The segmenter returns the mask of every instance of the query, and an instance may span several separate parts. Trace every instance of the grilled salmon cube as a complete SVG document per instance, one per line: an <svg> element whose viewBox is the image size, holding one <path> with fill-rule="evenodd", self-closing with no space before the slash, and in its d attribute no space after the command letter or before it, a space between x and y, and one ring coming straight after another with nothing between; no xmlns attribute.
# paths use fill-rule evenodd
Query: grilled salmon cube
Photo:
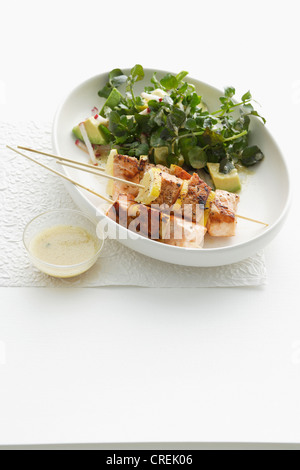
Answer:
<svg viewBox="0 0 300 470"><path fill-rule="evenodd" d="M182 185L182 180L164 171L161 171L161 188L159 196L152 203L160 205L164 204L167 207L171 207L177 200L180 194L181 189Z"/></svg>
<svg viewBox="0 0 300 470"><path fill-rule="evenodd" d="M162 214L161 231L161 240L159 240L165 244L179 247L192 248L203 248L204 241L204 237L206 232L206 228L202 225L194 223L190 220L187 220L173 215L169 216Z"/></svg>
<svg viewBox="0 0 300 470"><path fill-rule="evenodd" d="M155 165L150 163L149 162L148 158L142 157L140 157L140 159L138 162L138 166L140 177L140 181L141 181L147 171L152 168L156 166Z"/></svg>
<svg viewBox="0 0 300 470"><path fill-rule="evenodd" d="M194 222L199 222L199 217L203 215L203 211L209 195L212 189L203 181L200 178L195 172L188 182L188 189L186 194L182 200L182 206L186 206L189 205L191 209L192 218Z"/></svg>
<svg viewBox="0 0 300 470"><path fill-rule="evenodd" d="M128 156L117 154L113 156L113 168L112 170L113 176L127 180L135 183L139 183L140 179L139 162L136 158ZM118 198L119 194L127 194L136 197L138 193L138 188L116 181L114 181L113 186L112 195L114 200Z"/></svg>
<svg viewBox="0 0 300 470"><path fill-rule="evenodd" d="M173 163L170 167L170 172L175 176L183 180L190 180L192 177L189 173L179 166L174 164Z"/></svg>
<svg viewBox="0 0 300 470"><path fill-rule="evenodd" d="M107 212L106 215L119 224L127 228L133 232L154 240L159 240L160 236L161 214L157 209L146 206L142 204L136 203L132 197L122 194L111 206Z"/></svg>
<svg viewBox="0 0 300 470"><path fill-rule="evenodd" d="M230 237L235 235L236 225L236 215L237 208L239 201L239 196L236 194L221 190L216 190L214 199L211 203L210 211L207 223L207 229L210 236L217 237Z"/></svg>

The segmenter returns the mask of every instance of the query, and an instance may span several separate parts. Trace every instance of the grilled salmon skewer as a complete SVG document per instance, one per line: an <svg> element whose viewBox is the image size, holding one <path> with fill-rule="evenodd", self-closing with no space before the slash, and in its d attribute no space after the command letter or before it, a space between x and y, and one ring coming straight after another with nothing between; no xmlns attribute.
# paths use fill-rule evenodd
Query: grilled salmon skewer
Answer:
<svg viewBox="0 0 300 470"><path fill-rule="evenodd" d="M195 173L191 175L181 168L173 164L170 169L159 165L157 166L148 163L146 159L137 160L137 158L120 155L116 151L109 156L108 164L108 171L115 176L139 183L146 187L147 195L144 190L128 186L115 182L110 183L109 192L116 200L120 194L127 194L133 197L136 201L147 205L154 204L165 204L170 207L173 207L175 211L187 207L191 207L193 223L200 222L197 212L205 207L205 213L203 224L207 226L208 233L212 236L217 237L230 237L235 235L236 221L236 212L239 199L238 195L224 191L218 190L215 192Z"/></svg>

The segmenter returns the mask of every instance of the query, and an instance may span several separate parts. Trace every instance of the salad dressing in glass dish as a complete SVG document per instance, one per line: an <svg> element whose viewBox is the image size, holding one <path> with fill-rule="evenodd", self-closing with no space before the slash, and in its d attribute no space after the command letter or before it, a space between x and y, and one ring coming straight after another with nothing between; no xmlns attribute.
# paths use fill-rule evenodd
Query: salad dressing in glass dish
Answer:
<svg viewBox="0 0 300 470"><path fill-rule="evenodd" d="M68 278L77 276L84 273L94 265L98 259L104 243L103 238L100 238L97 232L96 223L78 211L66 210L61 210L42 214L29 223L24 232L24 243L32 263L41 271L51 276L61 278Z"/></svg>
<svg viewBox="0 0 300 470"><path fill-rule="evenodd" d="M47 263L63 266L68 266L85 262L94 256L98 250L98 244L96 239L86 230L84 228L64 225L59 225L47 229L38 234L31 242L29 248L30 251L33 256Z"/></svg>

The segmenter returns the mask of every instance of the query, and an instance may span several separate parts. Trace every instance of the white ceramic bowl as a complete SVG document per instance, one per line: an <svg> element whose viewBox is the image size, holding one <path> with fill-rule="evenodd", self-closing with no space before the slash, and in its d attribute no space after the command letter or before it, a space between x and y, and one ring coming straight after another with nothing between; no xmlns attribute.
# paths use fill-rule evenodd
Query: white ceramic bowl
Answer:
<svg viewBox="0 0 300 470"><path fill-rule="evenodd" d="M231 238L215 238L205 237L205 244L203 249L192 249L170 246L159 243L141 236L129 237L128 230L122 227L118 227L119 241L125 245L143 254L159 260L181 265L206 267L223 265L237 262L250 256L267 245L278 233L282 227L287 214L290 198L290 184L287 166L281 151L267 128L256 118L252 118L250 127L251 133L250 143L257 144L265 154L265 159L253 169L253 174L248 176L240 195L241 199L238 212L242 215L269 223L269 228L243 220L238 220L236 236ZM89 157L75 146L75 140L71 132L74 125L90 116L92 108L97 105L100 109L104 99L99 98L97 92L107 81L108 73L103 73L84 82L72 91L60 107L55 118L53 128L53 146L56 153L85 163ZM97 214L100 202L99 198L68 183L67 188L76 204L84 211L93 216ZM219 108L219 98L223 92L200 81L187 77L188 81L196 86L197 92L201 95L211 111ZM65 173L85 185L105 195L106 180L68 168L64 168ZM145 69L145 80L136 84L136 92L140 93L150 80L154 70ZM114 230L116 223L105 217L110 230ZM158 77L162 77L167 71L158 71ZM128 69L123 73L129 73Z"/></svg>

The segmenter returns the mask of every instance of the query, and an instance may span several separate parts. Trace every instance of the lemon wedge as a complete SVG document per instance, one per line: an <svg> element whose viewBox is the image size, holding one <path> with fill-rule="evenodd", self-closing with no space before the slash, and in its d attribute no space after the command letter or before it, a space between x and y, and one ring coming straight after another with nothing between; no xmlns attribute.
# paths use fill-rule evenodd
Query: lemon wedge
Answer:
<svg viewBox="0 0 300 470"><path fill-rule="evenodd" d="M211 201L212 202L213 202L215 198L215 192L213 191L211 191L206 202L204 213L204 227L205 225L206 227L210 212Z"/></svg>
<svg viewBox="0 0 300 470"><path fill-rule="evenodd" d="M187 194L189 186L189 180L183 180L183 182L179 196L175 203L173 207L173 209L175 212L180 210L182 206L182 202L184 198Z"/></svg>
<svg viewBox="0 0 300 470"><path fill-rule="evenodd" d="M108 157L106 165L106 173L109 175L113 176L114 162L114 157L118 154L117 150L113 149L112 149ZM114 188L114 181L110 179L108 182L106 189L107 194L112 197L113 196Z"/></svg>
<svg viewBox="0 0 300 470"><path fill-rule="evenodd" d="M138 195L135 200L140 203L147 205L149 205L160 196L162 180L161 175L161 170L157 168L152 168L146 172L145 172L144 176L141 181L140 184L145 187L140 189Z"/></svg>

